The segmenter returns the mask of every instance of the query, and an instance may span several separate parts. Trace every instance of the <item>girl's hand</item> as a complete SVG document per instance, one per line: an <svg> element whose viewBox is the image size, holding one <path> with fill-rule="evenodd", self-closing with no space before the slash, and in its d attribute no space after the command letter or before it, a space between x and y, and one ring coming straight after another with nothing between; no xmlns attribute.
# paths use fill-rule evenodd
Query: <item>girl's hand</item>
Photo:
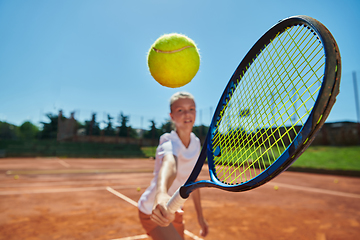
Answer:
<svg viewBox="0 0 360 240"><path fill-rule="evenodd" d="M175 218L175 214L169 212L166 206L166 204L170 198L171 197L167 194L157 194L155 202L156 204L154 208L150 217L152 221L162 227L167 227Z"/></svg>
<svg viewBox="0 0 360 240"><path fill-rule="evenodd" d="M198 221L201 228L200 232L200 236L205 237L207 236L209 231L209 227L207 223L204 218L199 218Z"/></svg>

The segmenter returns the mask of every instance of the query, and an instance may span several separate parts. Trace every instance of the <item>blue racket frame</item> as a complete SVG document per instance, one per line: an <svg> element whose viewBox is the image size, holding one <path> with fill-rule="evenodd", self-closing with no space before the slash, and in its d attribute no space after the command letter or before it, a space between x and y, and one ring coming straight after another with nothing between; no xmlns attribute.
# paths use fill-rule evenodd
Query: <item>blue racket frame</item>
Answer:
<svg viewBox="0 0 360 240"><path fill-rule="evenodd" d="M309 146L324 123L334 103L339 92L339 88L341 72L341 59L337 44L328 29L315 19L307 16L295 16L283 20L268 30L253 46L241 62L229 81L215 111L209 130L197 163L186 183L181 187L179 191L182 198L187 198L191 192L198 188L205 187L212 187L235 192L250 190L266 183L287 169L306 149ZM218 180L215 173L212 137L216 134L215 130L215 126L219 119L219 114L226 104L228 98L232 91L236 86L236 81L241 78L246 71L248 65L253 62L257 55L279 32L283 32L288 27L301 24L305 25L317 33L324 47L326 62L324 73L323 82L314 106L308 118L295 138L279 158L274 161L271 165L258 175L249 181L234 185L228 185ZM206 180L196 181L197 178L207 158L209 168L210 180Z"/></svg>

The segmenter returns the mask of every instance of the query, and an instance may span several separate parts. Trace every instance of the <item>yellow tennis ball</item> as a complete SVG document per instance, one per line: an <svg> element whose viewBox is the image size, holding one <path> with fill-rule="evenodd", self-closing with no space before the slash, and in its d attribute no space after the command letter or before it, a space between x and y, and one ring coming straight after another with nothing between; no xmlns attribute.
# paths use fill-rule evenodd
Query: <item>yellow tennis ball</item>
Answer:
<svg viewBox="0 0 360 240"><path fill-rule="evenodd" d="M158 38L151 47L148 53L148 65L150 72L154 79L162 85L171 88L175 88L183 86L190 82L198 72L200 64L200 58L198 50L194 41L182 34L173 33L171 34L166 34Z"/></svg>
<svg viewBox="0 0 360 240"><path fill-rule="evenodd" d="M274 187L274 190L278 190L279 188L276 184Z"/></svg>
<svg viewBox="0 0 360 240"><path fill-rule="evenodd" d="M137 189L136 189L138 192L141 191L141 187L137 187Z"/></svg>

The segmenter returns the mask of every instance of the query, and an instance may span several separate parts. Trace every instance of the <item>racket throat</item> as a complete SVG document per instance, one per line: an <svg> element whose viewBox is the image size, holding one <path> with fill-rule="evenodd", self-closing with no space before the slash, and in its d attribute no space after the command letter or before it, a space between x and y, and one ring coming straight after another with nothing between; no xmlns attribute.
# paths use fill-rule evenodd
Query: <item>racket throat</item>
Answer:
<svg viewBox="0 0 360 240"><path fill-rule="evenodd" d="M188 198L190 194L193 190L191 190L186 187L182 186L183 187L180 187L178 191L179 191L179 196L180 194L181 198L186 199Z"/></svg>
<svg viewBox="0 0 360 240"><path fill-rule="evenodd" d="M197 189L206 187L209 188L217 188L229 191L233 191L231 189L232 186L224 184L222 184L222 185L209 180L200 180L186 185L181 187L179 190L179 193L182 198L188 198L191 193Z"/></svg>

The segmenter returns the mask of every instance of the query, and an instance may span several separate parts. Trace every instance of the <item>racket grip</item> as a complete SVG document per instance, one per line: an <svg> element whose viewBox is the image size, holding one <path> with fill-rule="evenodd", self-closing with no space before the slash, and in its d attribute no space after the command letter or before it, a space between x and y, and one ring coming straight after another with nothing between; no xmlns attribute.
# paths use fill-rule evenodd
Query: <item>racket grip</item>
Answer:
<svg viewBox="0 0 360 240"><path fill-rule="evenodd" d="M167 205L168 210L172 213L174 213L185 203L186 199L182 198L179 191L181 189L179 188L173 195L168 202Z"/></svg>

